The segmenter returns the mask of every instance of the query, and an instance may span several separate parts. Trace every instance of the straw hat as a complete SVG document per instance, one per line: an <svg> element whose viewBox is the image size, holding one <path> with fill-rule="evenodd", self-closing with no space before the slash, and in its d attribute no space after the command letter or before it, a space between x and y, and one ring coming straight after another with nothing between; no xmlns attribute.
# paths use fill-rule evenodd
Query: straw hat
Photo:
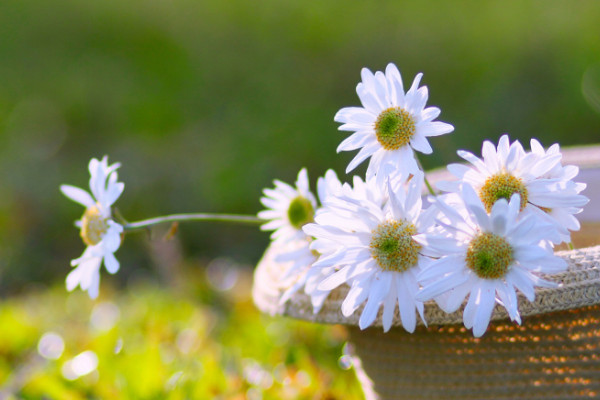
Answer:
<svg viewBox="0 0 600 400"><path fill-rule="evenodd" d="M358 327L360 311L347 318L341 314L341 304L349 288L343 285L332 292L319 313L314 315L309 297L299 291L283 306L278 303L283 289L280 283L281 272L273 261L274 248L267 249L255 272L253 298L258 308L266 313L284 315L314 322L349 325L350 336L357 359L355 365L367 399L586 399L600 397L600 246L591 246L600 242L600 145L567 149L563 153L563 164L577 164L582 168L577 180L589 184L584 194L592 200L579 216L583 229L573 234L573 241L580 249L556 252L569 264L566 272L548 277L561 285L556 288L537 288L535 301L531 303L521 295L518 308L524 320L521 326L510 321L504 308L496 306L486 335L476 339L462 324L462 310L448 315L433 304L427 304L425 310L428 327L421 325L411 334L402 329L399 314L394 317L394 328L383 334L380 315L372 328L361 331ZM431 181L447 179L445 170L427 174Z"/></svg>

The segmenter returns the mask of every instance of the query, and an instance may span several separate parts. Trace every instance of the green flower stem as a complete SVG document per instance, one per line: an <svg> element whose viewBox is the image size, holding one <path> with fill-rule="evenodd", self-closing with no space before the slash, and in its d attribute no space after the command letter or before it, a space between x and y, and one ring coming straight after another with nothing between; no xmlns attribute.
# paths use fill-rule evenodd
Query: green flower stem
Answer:
<svg viewBox="0 0 600 400"><path fill-rule="evenodd" d="M419 167L423 172L424 176L424 182L426 185L431 195L436 196L436 194L433 189L426 177L425 171L419 159L415 153L415 158Z"/></svg>
<svg viewBox="0 0 600 400"><path fill-rule="evenodd" d="M435 196L436 195L431 185L425 176L424 177L424 181L431 195Z"/></svg>
<svg viewBox="0 0 600 400"><path fill-rule="evenodd" d="M135 222L127 223L123 225L124 231L133 231L147 228L156 225L166 223L190 221L226 222L232 223L256 225L266 222L265 221L257 217L249 215L224 214L200 213L189 213L187 214L176 214L157 217Z"/></svg>
<svg viewBox="0 0 600 400"><path fill-rule="evenodd" d="M574 250L575 248L573 244L573 242L569 242L568 245L569 250Z"/></svg>

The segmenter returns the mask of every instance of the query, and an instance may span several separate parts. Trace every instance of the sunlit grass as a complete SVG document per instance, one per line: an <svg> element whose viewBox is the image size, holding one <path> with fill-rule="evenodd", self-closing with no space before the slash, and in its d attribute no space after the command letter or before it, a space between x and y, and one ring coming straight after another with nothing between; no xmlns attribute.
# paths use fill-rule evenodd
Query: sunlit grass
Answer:
<svg viewBox="0 0 600 400"><path fill-rule="evenodd" d="M117 398L130 399L356 399L361 398L353 371L344 370L338 364L346 338L345 329L339 326L327 326L262 315L254 307L249 296L250 273L244 269L234 271L227 282L205 279L201 269L192 274L186 274L183 284L172 287L145 282L133 283L126 288L116 291L103 282L100 300L92 301L82 292L67 294L62 287L37 291L1 302L0 311L0 398L51 399ZM61 337L49 336L44 345L38 345L42 336L50 331ZM60 337L65 343L61 353Z"/></svg>

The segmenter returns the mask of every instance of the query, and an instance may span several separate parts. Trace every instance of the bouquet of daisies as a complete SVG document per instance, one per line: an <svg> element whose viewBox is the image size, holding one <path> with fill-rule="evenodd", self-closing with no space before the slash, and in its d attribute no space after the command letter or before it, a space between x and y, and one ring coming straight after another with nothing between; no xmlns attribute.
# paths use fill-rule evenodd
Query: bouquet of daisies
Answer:
<svg viewBox="0 0 600 400"><path fill-rule="evenodd" d="M447 313L459 310L468 295L463 314L464 325L478 337L485 332L496 303L506 308L511 319L520 323L517 289L530 301L534 301L536 287L557 286L545 276L566 270L566 262L553 254L553 246L570 240L570 232L580 228L575 216L589 200L580 194L586 185L572 181L578 173L577 166L562 166L560 149L556 144L545 150L537 140L531 139L531 150L527 152L517 140L511 143L507 134L501 137L497 146L488 141L483 143L481 158L465 151L457 152L469 164L450 164L447 169L457 180L438 183L438 196L427 182L415 152L432 153L428 137L451 133L454 126L435 120L440 114L440 108L426 107L428 88L419 85L423 74L418 74L406 92L397 66L389 63L385 72L364 70L356 90L363 107L344 107L335 116L340 130L353 132L338 147L338 151L360 150L347 167L347 173L370 157L365 178L354 176L352 184L340 182L332 170L317 180L318 203L310 191L305 169L300 171L295 188L277 180L274 189L265 189L262 203L267 209L258 215L268 221L261 228L273 231L271 246L277 250L273 260L283 268L281 283L284 289L281 302L287 301L293 293L301 290L310 297L314 312L318 313L329 293L342 284L350 287L340 309L346 318L362 307L359 322L361 330L372 325L381 309L384 332L390 329L397 307L403 328L412 333L419 317L425 325L424 303L431 300ZM422 199L426 184L431 195Z"/></svg>
<svg viewBox="0 0 600 400"><path fill-rule="evenodd" d="M311 192L306 169L300 170L294 186L275 179L273 188L265 189L261 202L266 208L257 216L206 214L177 214L131 223L114 219L110 208L123 191L123 184L117 181L118 164L108 165L107 159L90 161L90 187L92 194L69 185L60 186L63 194L87 207L78 225L86 248L81 257L71 262L76 267L67 278L67 288L71 290L78 286L97 297L102 262L110 274L117 272L120 266L113 253L120 247L123 233L160 223L191 220L216 220L262 224L261 229L272 231L269 252L273 262L280 270L276 284L281 305L299 291L310 297L314 313L318 313L332 291L343 285L349 287L340 312L347 317L360 310L359 326L362 330L372 325L381 311L384 332L391 328L397 308L403 328L413 333L419 317L425 325L424 307L438 307L449 313L457 310L466 302L463 313L464 325L478 337L485 332L496 303L505 308L511 319L520 323L517 290L533 302L536 288L557 286L545 276L566 270L566 261L554 255L553 247L563 242L570 243L570 232L580 228L575 216L589 200L581 194L586 185L573 181L579 169L571 165L562 165L560 149L556 144L546 149L533 138L528 151L504 134L496 145L488 141L483 143L481 158L465 151L457 152L468 164L452 164L447 167L456 180L437 183L438 194L429 183L415 153L432 154L429 137L452 133L453 125L436 120L440 114L440 108L427 106L428 88L420 85L422 74L416 76L409 89L405 91L400 73L394 64L389 64L384 72L363 69L356 90L363 107L344 107L335 116L340 130L352 132L338 147L337 152L359 150L347 168L346 174L369 158L366 177L353 176L351 184L341 182L334 171L330 170L317 180L316 195Z"/></svg>

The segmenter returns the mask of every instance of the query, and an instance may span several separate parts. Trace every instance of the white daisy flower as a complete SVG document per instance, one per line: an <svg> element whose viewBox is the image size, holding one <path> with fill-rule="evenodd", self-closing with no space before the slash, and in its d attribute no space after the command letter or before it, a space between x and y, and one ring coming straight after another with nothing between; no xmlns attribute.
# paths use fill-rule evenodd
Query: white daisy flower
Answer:
<svg viewBox="0 0 600 400"><path fill-rule="evenodd" d="M537 207L532 208L541 218L545 218L548 222L552 223L559 232L562 242L571 242L570 231L578 231L580 228L580 224L575 215L584 210L580 207L573 206L571 207L543 208ZM585 183L574 182L573 179L579 174L579 168L574 165L568 165L564 166L559 162L541 178L554 180L557 186L561 191L575 195L580 194L586 187ZM537 155L540 159L558 154L561 154L559 145L555 144L549 147L547 152L537 139L531 139L531 152ZM587 197L579 196L586 200L581 201L582 205L586 204L589 200Z"/></svg>
<svg viewBox="0 0 600 400"><path fill-rule="evenodd" d="M508 203L505 199L500 199L493 204L490 214L474 189L466 183L462 188L461 193L464 204L460 208L457 203L450 204L442 197L437 200L436 206L445 216L440 222L446 230L446 235L427 233L414 237L423 247L423 253L432 257L440 257L421 272L418 278L423 287L416 297L420 302L435 298L444 300L440 305L446 312L456 311L469 293L469 299L463 313L464 326L473 329L474 336L479 337L486 331L495 303L505 306L511 319L520 323L516 289L522 292L530 302L535 298L534 286L553 287L555 283L543 279L537 274L550 274L565 271L567 263L542 245L547 239L550 225L542 224L534 215L519 216L521 201L519 194L515 192Z"/></svg>
<svg viewBox="0 0 600 400"><path fill-rule="evenodd" d="M280 304L284 303L290 299L292 295L301 289L310 297L313 308L315 314L319 312L330 291L319 290L318 285L326 276L320 268L312 268L313 263L317 260L318 254L315 250L310 249L311 238L305 235L303 239L297 239L289 242L288 248L282 248L279 254L275 256L274 261L286 265L285 272L281 277L284 282L292 281L287 287L280 299ZM342 185L337 176L333 170L328 170L324 177L319 178L317 182L317 192L321 202L325 201L329 196L341 193L342 189ZM321 251L328 251L328 249L323 250L321 247Z"/></svg>
<svg viewBox="0 0 600 400"><path fill-rule="evenodd" d="M580 211L582 206L588 202L587 198L578 193L586 186L571 181L579 170L571 166L562 167L560 163L562 157L557 147L553 147L546 153L536 141L531 144L536 149L532 152L525 152L518 140L510 144L508 135L502 135L496 148L490 141L484 141L482 149L483 160L466 151L458 151L458 155L473 165L449 164L447 169L460 180L456 181L438 183L438 189L449 192L460 192L462 185L466 183L473 186L483 203L487 212L490 212L496 201L503 198L507 200L515 193L519 193L521 203L520 210L527 214L534 214L553 223L556 233L550 240L554 243L559 243L568 236L568 229L575 230L579 225L573 219L572 215ZM551 218L543 215L549 213Z"/></svg>
<svg viewBox="0 0 600 400"><path fill-rule="evenodd" d="M367 158L371 157L366 175L367 181L377 175L378 185L384 186L387 178L393 175L401 175L404 179L419 169L413 150L428 154L433 152L426 137L442 135L454 131L453 125L433 120L440 115L440 109L436 107L424 108L428 98L427 86L419 87L422 76L421 72L416 76L409 90L405 93L400 73L394 64L389 63L385 72L377 71L374 75L368 68L363 68L361 72L362 82L358 84L356 90L363 106L342 108L335 116L334 121L343 123L338 130L355 132L338 146L337 152L361 149L348 166L346 172L350 172Z"/></svg>
<svg viewBox="0 0 600 400"><path fill-rule="evenodd" d="M312 268L312 264L317 260L316 252L309 248L311 240L307 235L305 238L287 241L272 241L265 252L255 271L253 290L269 294L272 298L279 297L278 303L273 304L271 309L273 312L290 299L293 294L302 290L309 296L315 314L319 312L330 292L319 290L317 286L326 276L322 276L322 269Z"/></svg>
<svg viewBox="0 0 600 400"><path fill-rule="evenodd" d="M268 273L270 278L266 281L269 285L270 291L277 291L278 296L280 292L284 292L295 286L298 280L298 276L289 272L290 270L299 269L314 262L316 258L309 250L309 241L304 239L292 240L294 241L280 242L274 241L270 243L259 265L267 265ZM297 254L297 258L292 258L292 254Z"/></svg>
<svg viewBox="0 0 600 400"><path fill-rule="evenodd" d="M410 332L415 331L417 311L423 320L423 303L414 299L419 287L415 276L427 259L420 254L421 246L413 240L413 236L423 232L433 224L433 218L425 218L422 209L421 192L424 176L418 171L409 184L406 192L401 188L393 191L388 184L387 191L393 193L389 196L371 180L367 183L370 192L379 191L384 193L375 197L385 199L383 203L373 201L365 195L359 199L355 191L353 196L343 194L339 196L330 196L315 217L315 223L306 225L303 231L315 238L310 247L322 254L312 268L330 269L328 275L317 288L329 291L345 283L349 285L350 289L342 305L342 314L347 317L353 314L361 304L366 303L359 320L360 329L364 329L374 322L381 306L383 306L383 327L385 332L391 328L397 303L403 327Z"/></svg>
<svg viewBox="0 0 600 400"><path fill-rule="evenodd" d="M71 261L71 265L76 268L67 275L66 284L67 288L70 292L78 286L87 291L91 298L96 298L99 292L100 270L103 261L108 272L114 275L119 269L120 265L114 254L120 245L123 227L111 219L111 207L123 191L125 185L121 182L117 182L118 177L116 171L120 164L116 163L109 166L106 156L100 161L94 158L89 162L89 171L91 176L89 184L91 195L86 191L70 185L61 185L60 189L65 196L83 205L86 209L81 219L75 223L80 229L80 234L87 247L81 257Z"/></svg>
<svg viewBox="0 0 600 400"><path fill-rule="evenodd" d="M316 268L311 268L318 257L316 252L310 249L310 237L286 242L280 253L275 256L274 261L280 264L284 271L281 277L282 281L287 283L283 287L284 290L279 300L279 304L283 304L289 300L297 291L303 290L311 299L314 314L319 313L330 291L319 290L318 285L324 279L323 270Z"/></svg>
<svg viewBox="0 0 600 400"><path fill-rule="evenodd" d="M260 227L263 230L271 230L275 231L271 235L271 240L283 241L302 239L306 236L302 231L302 227L307 223L312 222L317 204L314 195L310 192L307 172L304 167L298 174L295 188L284 182L277 180L274 181L275 189L264 189L263 192L265 196L260 199L262 204L269 209L258 212L258 217L270 221Z"/></svg>

